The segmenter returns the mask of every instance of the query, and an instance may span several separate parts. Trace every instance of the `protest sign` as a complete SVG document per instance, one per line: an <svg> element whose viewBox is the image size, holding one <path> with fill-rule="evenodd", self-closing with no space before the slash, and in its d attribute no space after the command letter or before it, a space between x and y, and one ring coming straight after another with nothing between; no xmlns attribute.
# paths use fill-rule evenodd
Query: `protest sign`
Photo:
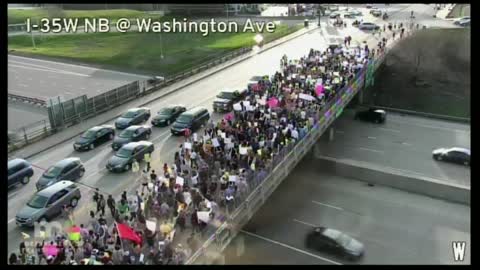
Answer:
<svg viewBox="0 0 480 270"><path fill-rule="evenodd" d="M220 144L217 138L213 138L212 141L213 146L215 147L219 147L220 145Z"/></svg>
<svg viewBox="0 0 480 270"><path fill-rule="evenodd" d="M184 145L185 149L192 149L192 144L189 142L185 142Z"/></svg>
<svg viewBox="0 0 480 270"><path fill-rule="evenodd" d="M176 184L177 184L181 186L185 185L184 184L184 178L183 178L179 176L177 176L176 180Z"/></svg>

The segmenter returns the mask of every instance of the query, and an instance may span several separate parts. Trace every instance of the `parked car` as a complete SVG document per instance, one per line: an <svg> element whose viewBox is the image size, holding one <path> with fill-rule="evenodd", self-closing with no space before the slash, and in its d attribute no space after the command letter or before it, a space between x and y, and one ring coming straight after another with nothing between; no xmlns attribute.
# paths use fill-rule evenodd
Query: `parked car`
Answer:
<svg viewBox="0 0 480 270"><path fill-rule="evenodd" d="M441 161L445 161L470 166L470 149L462 148L458 147L455 147L451 148L441 148L437 149L432 152L432 155L435 160Z"/></svg>
<svg viewBox="0 0 480 270"><path fill-rule="evenodd" d="M361 11L357 10L353 9L355 10L351 10L350 13L351 14L353 14L355 16L363 16L363 13Z"/></svg>
<svg viewBox="0 0 480 270"><path fill-rule="evenodd" d="M91 128L82 134L80 137L76 139L73 146L76 151L88 150L92 150L97 146L106 142L113 139L115 135L115 130L112 126L106 125L101 126L96 126Z"/></svg>
<svg viewBox="0 0 480 270"><path fill-rule="evenodd" d="M377 7L371 7L370 11L368 12L371 14L373 14L374 11L378 11L380 9Z"/></svg>
<svg viewBox="0 0 480 270"><path fill-rule="evenodd" d="M139 124L149 119L151 114L150 109L145 107L140 107L142 108L136 108L130 109L125 113L120 116L115 122L115 127L118 129L124 129L132 125Z"/></svg>
<svg viewBox="0 0 480 270"><path fill-rule="evenodd" d="M378 9L372 9L370 12L373 16L378 17L380 17L382 15L382 11Z"/></svg>
<svg viewBox="0 0 480 270"><path fill-rule="evenodd" d="M368 122L379 123L384 123L386 120L386 112L383 110L372 108L367 109L369 110L357 112L355 115L355 120L359 119L360 120Z"/></svg>
<svg viewBox="0 0 480 270"><path fill-rule="evenodd" d="M339 18L341 14L338 12L334 12L330 14L329 17L331 19L335 19Z"/></svg>
<svg viewBox="0 0 480 270"><path fill-rule="evenodd" d="M146 141L140 141L136 142L131 142L121 147L115 154L115 155L108 160L106 167L109 171L113 172L117 172L130 171L131 167L134 160L140 161L144 159L144 155L147 153L151 154L154 150L154 146L153 143Z"/></svg>
<svg viewBox="0 0 480 270"><path fill-rule="evenodd" d="M361 258L364 254L364 245L357 240L340 231L324 227L316 227L307 235L306 240L306 244L307 248L312 249L319 251L324 251L334 253L339 255L349 260L357 260Z"/></svg>
<svg viewBox="0 0 480 270"><path fill-rule="evenodd" d="M233 104L234 104L244 99L246 95L247 91L246 89L244 90L224 90L217 95L213 103L213 108L214 112L222 112L229 111L233 110Z"/></svg>
<svg viewBox="0 0 480 270"><path fill-rule="evenodd" d="M24 185L28 184L30 180L34 173L33 169L30 163L27 160L17 158L12 160L8 161L8 188L20 183Z"/></svg>
<svg viewBox="0 0 480 270"><path fill-rule="evenodd" d="M366 8L369 9L373 8L373 4L366 4Z"/></svg>
<svg viewBox="0 0 480 270"><path fill-rule="evenodd" d="M69 205L72 207L76 207L81 197L81 193L76 184L70 181L60 181L40 191L36 192L26 205L16 214L16 224L19 226L24 226L33 227L35 222L48 222L61 213L64 206Z"/></svg>
<svg viewBox="0 0 480 270"><path fill-rule="evenodd" d="M208 110L202 107L195 107L181 114L176 120L171 129L171 133L174 135L182 135L187 128L192 131L196 130L206 123L210 119L210 115Z"/></svg>
<svg viewBox="0 0 480 270"><path fill-rule="evenodd" d="M75 157L72 157L61 160L54 165L48 168L42 175L36 184L37 190L41 190L58 182L63 180L76 181L84 175L85 171L84 166L79 158Z"/></svg>
<svg viewBox="0 0 480 270"><path fill-rule="evenodd" d="M179 115L187 110L185 106L181 105L172 105L165 107L159 111L158 112L156 116L154 116L151 122L153 126L167 126L174 122Z"/></svg>
<svg viewBox="0 0 480 270"><path fill-rule="evenodd" d="M259 81L263 80L265 76L253 76L249 81L247 85L247 88L250 89L255 85L258 84Z"/></svg>
<svg viewBox="0 0 480 270"><path fill-rule="evenodd" d="M152 132L150 127L145 125L143 126L135 125L129 127L121 132L120 134L115 137L111 146L114 151L115 149L115 151L119 149L124 145L131 142L134 142L142 140L148 140L150 137Z"/></svg>
<svg viewBox="0 0 480 270"><path fill-rule="evenodd" d="M367 22L363 22L359 24L359 29L362 30L378 30L380 27L377 25L373 23Z"/></svg>

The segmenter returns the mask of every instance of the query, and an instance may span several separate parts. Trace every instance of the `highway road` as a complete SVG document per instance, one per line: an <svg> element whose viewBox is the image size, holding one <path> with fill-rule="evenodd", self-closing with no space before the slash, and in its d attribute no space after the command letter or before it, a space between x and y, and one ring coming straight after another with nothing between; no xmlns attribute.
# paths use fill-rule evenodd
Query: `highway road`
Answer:
<svg viewBox="0 0 480 270"><path fill-rule="evenodd" d="M46 108L24 103L17 101L12 101L8 100L8 130L15 130L21 127L27 127L33 123L43 120L49 121L48 118L48 113Z"/></svg>
<svg viewBox="0 0 480 270"><path fill-rule="evenodd" d="M332 157L340 160L345 159L367 162L403 171L417 175L429 177L446 182L464 185L470 187L470 167L432 160L432 151L437 148L444 147L461 147L470 148L470 125L443 121L413 116L404 116L394 113L388 113L386 123L378 125L354 120L354 110L346 110L333 124L335 132L333 141L319 140L316 146L316 155Z"/></svg>
<svg viewBox="0 0 480 270"><path fill-rule="evenodd" d="M402 264L469 264L471 259L470 254L470 206L451 203L386 187L377 186L369 187L366 183L325 173L318 173L313 162L304 159L276 190L227 248L225 252L225 264ZM306 234L316 226L324 226L337 229L357 239L365 245L365 255L359 262L346 261L333 254L307 249L304 242ZM467 241L467 249L465 260L457 263L453 261L452 241Z"/></svg>
<svg viewBox="0 0 480 270"><path fill-rule="evenodd" d="M8 55L8 92L13 94L46 100L51 97L61 96L66 100L85 94L89 97L95 96L131 82L138 80L145 80L150 77L145 76L114 71L51 61L24 57L12 55Z"/></svg>
<svg viewBox="0 0 480 270"><path fill-rule="evenodd" d="M305 55L310 48L325 49L327 39L334 37L343 38L347 34L351 35L354 40L366 37L356 29L335 29L328 27L297 38L273 48L203 79L176 92L147 105L155 112L168 104L182 103L190 108L196 106L204 106L211 110L212 102L216 94L224 88L244 88L252 76L257 75L273 74L279 67L280 58L285 54L290 58L299 58ZM67 157L76 156L80 158L86 167L86 174L79 182L83 184L96 187L117 197L125 190L134 190L139 183L135 181L140 177L130 172L119 174L111 174L104 168L108 159L113 153L108 143L89 152L78 153L73 151L73 140L69 140L51 149L33 157L29 160L35 165L35 175L30 183L26 186L19 186L8 191L8 251L18 250L18 245L21 240L20 232L29 230L16 227L14 219L16 214L32 195L35 190L35 183L43 170L60 160ZM154 169L160 169L164 162L171 162L178 145L183 141L179 138L171 136L168 128L153 128L153 133L150 141L154 142L155 146L152 163ZM54 74L59 72L64 67L67 74L59 74L55 76L73 77L77 80L73 85L80 87L86 84L85 76L96 77L108 77L110 82L117 81L119 77L123 79L126 75L121 76L112 72L82 67L76 67L55 63L41 62L41 69L55 69ZM75 212L77 223L87 220L88 211L92 209L89 204L92 194L92 190L82 186L82 198ZM26 63L16 57L9 56L9 71L11 59L31 67L35 60ZM32 77L32 83L38 80L45 80L43 84L48 84L43 76ZM219 120L223 115L213 114L213 121Z"/></svg>

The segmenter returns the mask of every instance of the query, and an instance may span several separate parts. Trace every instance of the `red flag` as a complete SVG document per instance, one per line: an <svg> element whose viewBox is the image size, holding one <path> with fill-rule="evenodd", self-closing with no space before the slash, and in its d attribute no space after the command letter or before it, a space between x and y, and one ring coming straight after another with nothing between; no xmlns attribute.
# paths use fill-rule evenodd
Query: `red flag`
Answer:
<svg viewBox="0 0 480 270"><path fill-rule="evenodd" d="M137 244L141 244L142 240L134 231L133 229L126 225L125 224L117 223L117 228L120 238L127 239L133 241Z"/></svg>

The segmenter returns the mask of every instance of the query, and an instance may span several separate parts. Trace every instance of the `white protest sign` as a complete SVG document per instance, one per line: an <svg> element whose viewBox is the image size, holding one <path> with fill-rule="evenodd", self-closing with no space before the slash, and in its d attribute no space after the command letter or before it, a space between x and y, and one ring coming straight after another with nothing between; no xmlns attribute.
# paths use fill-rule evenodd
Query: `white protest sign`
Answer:
<svg viewBox="0 0 480 270"><path fill-rule="evenodd" d="M220 145L220 144L217 138L213 138L212 141L214 147L219 147Z"/></svg>
<svg viewBox="0 0 480 270"><path fill-rule="evenodd" d="M226 133L220 132L221 137L224 139L226 138Z"/></svg>
<svg viewBox="0 0 480 270"><path fill-rule="evenodd" d="M196 142L198 142L198 137L197 133L194 133L193 136L193 140Z"/></svg>
<svg viewBox="0 0 480 270"><path fill-rule="evenodd" d="M154 220L146 220L146 225L147 229L148 229L153 232L157 231L156 230L156 221Z"/></svg>
<svg viewBox="0 0 480 270"><path fill-rule="evenodd" d="M189 142L185 142L184 145L185 149L192 149L192 144Z"/></svg>
<svg viewBox="0 0 480 270"><path fill-rule="evenodd" d="M243 105L246 107L250 106L250 101L243 101Z"/></svg>
<svg viewBox="0 0 480 270"><path fill-rule="evenodd" d="M242 109L241 105L238 103L237 103L233 105L233 109L236 111L241 111Z"/></svg>
<svg viewBox="0 0 480 270"><path fill-rule="evenodd" d="M225 138L224 142L226 143L224 144L228 144L231 143L231 138Z"/></svg>
<svg viewBox="0 0 480 270"><path fill-rule="evenodd" d="M184 178L183 178L179 176L177 176L176 180L176 184L177 184L181 186L185 185L184 184Z"/></svg>
<svg viewBox="0 0 480 270"><path fill-rule="evenodd" d="M237 181L237 176L235 175L230 175L229 178L229 182L233 182L236 183Z"/></svg>
<svg viewBox="0 0 480 270"><path fill-rule="evenodd" d="M254 111L254 107L250 105L249 104L246 108L247 111Z"/></svg>
<svg viewBox="0 0 480 270"><path fill-rule="evenodd" d="M299 96L300 100L301 99L312 101L316 99L312 96L307 94L300 93Z"/></svg>
<svg viewBox="0 0 480 270"><path fill-rule="evenodd" d="M256 102L258 102L258 104L262 105L266 105L266 100L262 99L260 99Z"/></svg>
<svg viewBox="0 0 480 270"><path fill-rule="evenodd" d="M210 138L211 137L207 134L203 136L203 138L205 142L209 140Z"/></svg>
<svg viewBox="0 0 480 270"><path fill-rule="evenodd" d="M239 153L242 155L247 155L248 151L246 147L241 147L240 145L239 149Z"/></svg>
<svg viewBox="0 0 480 270"><path fill-rule="evenodd" d="M234 148L234 144L232 143L228 143L227 145L226 143L226 148L229 149L230 149Z"/></svg>
<svg viewBox="0 0 480 270"><path fill-rule="evenodd" d="M336 76L340 76L339 72L333 72L333 75Z"/></svg>
<svg viewBox="0 0 480 270"><path fill-rule="evenodd" d="M210 219L209 213L211 212L205 211L197 211L197 216L199 221L200 220L205 223L208 223Z"/></svg>

